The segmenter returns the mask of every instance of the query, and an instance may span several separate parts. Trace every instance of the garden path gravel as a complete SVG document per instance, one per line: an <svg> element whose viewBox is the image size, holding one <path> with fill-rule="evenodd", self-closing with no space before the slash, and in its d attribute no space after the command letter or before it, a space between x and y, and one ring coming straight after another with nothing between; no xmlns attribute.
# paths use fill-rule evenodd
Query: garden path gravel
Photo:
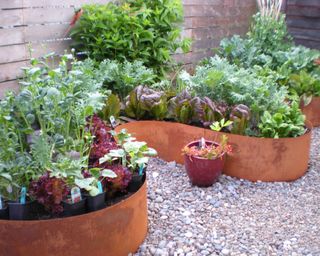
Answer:
<svg viewBox="0 0 320 256"><path fill-rule="evenodd" d="M183 166L177 165L173 162L167 163L159 159L153 159L148 168L148 185L149 229L147 238L135 255L157 255L161 256L170 255L290 255L320 255L320 127L313 132L310 168L306 175L295 182L285 183L275 183L251 182L233 178L223 175L216 184L208 188L200 188L191 186Z"/></svg>

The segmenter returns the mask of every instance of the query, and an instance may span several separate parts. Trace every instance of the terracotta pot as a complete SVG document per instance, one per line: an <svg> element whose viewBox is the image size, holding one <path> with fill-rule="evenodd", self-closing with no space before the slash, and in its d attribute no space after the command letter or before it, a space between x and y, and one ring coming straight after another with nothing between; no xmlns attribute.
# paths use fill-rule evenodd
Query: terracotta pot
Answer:
<svg viewBox="0 0 320 256"><path fill-rule="evenodd" d="M193 156L189 156L185 154L184 157L185 168L187 172L189 178L192 184L198 186L202 187L206 187L210 186L218 179L221 174L224 165L225 159L225 154L216 159L207 159ZM198 146L199 141L193 141L186 146L189 147ZM211 141L206 141L206 145L219 145Z"/></svg>
<svg viewBox="0 0 320 256"><path fill-rule="evenodd" d="M229 134L225 134L229 137L229 142L233 147L233 154L229 155L222 172L228 175L253 181L261 180L262 181L290 181L295 180L304 175L308 168L309 157L311 138L311 133L310 131L305 134L296 138L283 138L279 139L265 138L259 138ZM138 140L147 142L149 146L155 148L158 152L159 157L167 161L174 161L183 164L184 160L181 151L184 145L191 141L200 139L202 137L215 141L219 140L223 133L218 132L214 132L210 130L172 122L146 121L141 121L124 124L115 129L118 131L124 128L134 135Z"/></svg>
<svg viewBox="0 0 320 256"><path fill-rule="evenodd" d="M22 256L26 255L41 256L45 255L68 256L90 255L101 256L126 256L130 253L134 253L145 238L147 231L147 187L146 182L136 193L124 200L114 205L99 211L72 217L56 219L35 221L14 221L0 220L0 255L7 255Z"/></svg>
<svg viewBox="0 0 320 256"><path fill-rule="evenodd" d="M314 127L320 126L320 97L313 97L311 103L306 106L301 106L302 111L306 116L306 120L308 120L312 125Z"/></svg>

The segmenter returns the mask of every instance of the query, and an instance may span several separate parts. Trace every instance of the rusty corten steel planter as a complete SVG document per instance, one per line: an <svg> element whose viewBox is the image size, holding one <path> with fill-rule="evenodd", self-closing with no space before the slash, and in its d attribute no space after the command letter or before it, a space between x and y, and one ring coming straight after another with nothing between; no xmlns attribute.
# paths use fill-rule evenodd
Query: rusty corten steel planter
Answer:
<svg viewBox="0 0 320 256"><path fill-rule="evenodd" d="M320 126L320 97L313 97L311 103L306 106L302 106L301 108L303 113L306 115L306 120L308 120L312 125L314 127Z"/></svg>
<svg viewBox="0 0 320 256"><path fill-rule="evenodd" d="M72 256L87 255L104 256L108 255L113 256L126 256L131 252L135 252L143 241L147 233L147 186L145 182L141 188L134 194L128 198L110 207L94 212L78 216L59 219L32 221L12 221L0 220L0 255L21 256L31 255L36 256L52 255L59 256Z"/></svg>
<svg viewBox="0 0 320 256"><path fill-rule="evenodd" d="M309 157L311 138L311 131L297 138L283 138L279 139L251 137L231 134L225 134L229 137L229 142L233 147L233 154L228 156L222 173L235 177L255 181L259 180L264 181L290 181L295 180L304 175L308 168ZM184 163L181 149L188 143L203 137L209 140L219 141L223 133L210 130L172 122L146 121L128 123L120 126L115 130L126 129L141 141L146 141L149 145L157 150L159 157L167 161L175 161L182 164Z"/></svg>

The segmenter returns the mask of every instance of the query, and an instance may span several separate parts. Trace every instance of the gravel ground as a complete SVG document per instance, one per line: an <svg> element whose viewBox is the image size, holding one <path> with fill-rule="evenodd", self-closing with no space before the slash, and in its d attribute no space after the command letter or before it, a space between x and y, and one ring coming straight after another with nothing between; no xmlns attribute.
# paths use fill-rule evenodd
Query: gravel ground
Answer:
<svg viewBox="0 0 320 256"><path fill-rule="evenodd" d="M313 141L310 168L307 174L299 180L289 183L254 183L225 176L221 176L218 182L209 188L200 188L191 186L183 166L165 162L159 159L152 160L148 168L148 186L149 230L147 238L135 255L258 255L320 255L320 128L313 131Z"/></svg>

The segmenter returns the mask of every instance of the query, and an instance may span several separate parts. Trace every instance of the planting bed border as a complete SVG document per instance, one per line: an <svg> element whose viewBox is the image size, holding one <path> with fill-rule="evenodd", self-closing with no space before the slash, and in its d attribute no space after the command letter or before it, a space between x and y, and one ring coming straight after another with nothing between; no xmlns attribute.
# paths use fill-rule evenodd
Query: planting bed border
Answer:
<svg viewBox="0 0 320 256"><path fill-rule="evenodd" d="M45 255L68 256L88 255L103 256L126 256L131 252L135 252L146 237L147 231L147 182L145 181L143 185L136 193L116 204L101 210L86 214L72 217L57 219L29 221L14 221L0 220L0 255L26 255L41 256Z"/></svg>
<svg viewBox="0 0 320 256"><path fill-rule="evenodd" d="M313 97L311 103L306 106L302 106L301 108L303 112L306 116L306 119L311 123L313 127L317 127L320 126L320 97Z"/></svg>
<svg viewBox="0 0 320 256"><path fill-rule="evenodd" d="M295 180L304 175L308 168L311 139L311 133L309 130L307 133L296 138L283 138L279 139L251 137L231 134L226 134L233 149L232 155L228 156L223 172L224 174L239 178L255 181L290 181ZM178 123L158 121L137 121L121 125L116 128L117 131L125 128L135 137L140 141L146 141L150 147L155 148L158 152L159 157L167 161L175 161L182 164L184 163L181 149L187 144L202 137L208 140L215 140L220 138L224 133L211 131L211 130Z"/></svg>

